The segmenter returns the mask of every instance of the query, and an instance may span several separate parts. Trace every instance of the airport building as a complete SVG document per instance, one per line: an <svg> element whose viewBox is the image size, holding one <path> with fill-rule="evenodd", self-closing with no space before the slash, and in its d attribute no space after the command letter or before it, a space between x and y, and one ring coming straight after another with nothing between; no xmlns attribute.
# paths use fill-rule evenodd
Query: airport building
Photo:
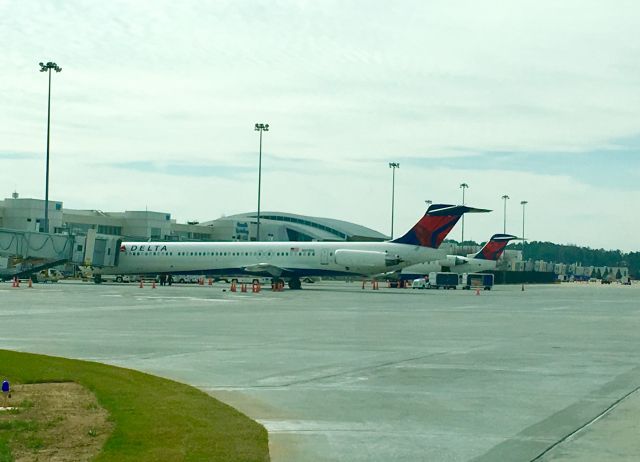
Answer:
<svg viewBox="0 0 640 462"><path fill-rule="evenodd" d="M327 218L313 217L287 213L265 211L260 214L260 228L261 240L270 241L381 241L389 238L385 235L366 227L345 221ZM247 241L255 241L257 237L257 212L230 216L207 222L202 224L215 228L216 240Z"/></svg>
<svg viewBox="0 0 640 462"><path fill-rule="evenodd" d="M125 240L140 241L255 241L257 237L257 213L249 213L230 216L201 223L195 222L177 223L168 212L141 211L108 212L97 210L64 209L62 201L49 201L49 229L56 234L86 235L89 230L94 230L97 234L120 237ZM278 212L263 212L260 217L260 231L262 240L271 241L379 241L387 239L386 235L360 225L340 220L307 216ZM12 197L0 202L0 228L22 231L44 232L44 201L39 199L21 198L15 192Z"/></svg>

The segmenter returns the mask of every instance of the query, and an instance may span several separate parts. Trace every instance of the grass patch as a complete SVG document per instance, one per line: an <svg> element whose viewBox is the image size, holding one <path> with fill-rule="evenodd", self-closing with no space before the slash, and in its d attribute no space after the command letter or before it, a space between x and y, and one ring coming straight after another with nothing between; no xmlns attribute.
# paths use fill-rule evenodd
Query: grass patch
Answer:
<svg viewBox="0 0 640 462"><path fill-rule="evenodd" d="M0 436L0 462L13 462L14 460L10 449L7 440Z"/></svg>
<svg viewBox="0 0 640 462"><path fill-rule="evenodd" d="M255 461L269 461L267 432L263 427L237 411L201 391L189 386L136 371L90 362L0 350L0 376L5 377L12 383L76 382L93 392L101 406L107 410L115 426L102 451L95 460L120 462L135 461L206 461L210 462ZM10 451L5 439L0 434L0 462L12 460ZM36 447L41 443L34 439L31 443Z"/></svg>

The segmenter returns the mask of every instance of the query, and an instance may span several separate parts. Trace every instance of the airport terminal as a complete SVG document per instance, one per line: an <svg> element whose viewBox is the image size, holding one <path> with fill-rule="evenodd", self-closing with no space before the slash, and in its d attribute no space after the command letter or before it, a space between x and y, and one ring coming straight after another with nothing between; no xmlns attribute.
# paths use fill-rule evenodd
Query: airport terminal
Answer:
<svg viewBox="0 0 640 462"><path fill-rule="evenodd" d="M36 269L65 264L83 264L89 261L94 265L109 264L116 256L115 246L119 241L240 242L254 242L257 238L257 213L238 214L202 222L177 223L170 212L148 211L107 212L99 210L66 209L61 201L49 201L49 220L50 238L44 239L44 200L22 197L15 191L10 198L5 198L0 204L0 273L10 275L24 268ZM384 242L388 236L364 226L340 220L269 211L260 213L260 224L263 240L276 242L289 241L304 242L321 241ZM540 261L523 261L521 251L507 249L497 262L497 269L503 272L502 281L520 282L515 273L529 273L539 282L551 282L555 279L568 280L570 276L586 280L595 271L617 274L628 277L628 267L607 268ZM460 246L455 243L445 241L442 246L450 255L462 255L478 251L480 246ZM87 256L87 235L98 244L89 246L96 255Z"/></svg>

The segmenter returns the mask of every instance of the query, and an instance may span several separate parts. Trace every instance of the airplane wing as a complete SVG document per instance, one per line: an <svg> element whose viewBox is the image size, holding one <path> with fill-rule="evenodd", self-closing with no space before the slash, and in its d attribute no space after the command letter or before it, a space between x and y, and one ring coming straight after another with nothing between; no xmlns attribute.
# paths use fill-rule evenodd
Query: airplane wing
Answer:
<svg viewBox="0 0 640 462"><path fill-rule="evenodd" d="M272 264L266 263L257 263L259 264L249 265L244 267L243 269L245 272L257 274L266 274L275 277L279 277L285 274L291 272L287 269Z"/></svg>
<svg viewBox="0 0 640 462"><path fill-rule="evenodd" d="M370 277L375 280L384 279L391 279L395 280L398 279L401 273L401 270L394 270L396 271L392 271L371 275Z"/></svg>

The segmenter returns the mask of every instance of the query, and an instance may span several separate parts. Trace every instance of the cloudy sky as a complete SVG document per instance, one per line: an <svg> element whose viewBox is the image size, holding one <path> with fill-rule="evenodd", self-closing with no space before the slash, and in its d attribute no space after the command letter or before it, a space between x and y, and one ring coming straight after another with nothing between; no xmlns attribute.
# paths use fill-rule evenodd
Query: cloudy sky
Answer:
<svg viewBox="0 0 640 462"><path fill-rule="evenodd" d="M22 197L44 197L47 77L38 71L38 61L56 61L64 71L53 75L50 197L72 208L167 211L180 221L207 220L257 209L258 134L252 130L255 122L269 123L272 129L264 135L262 209L344 219L390 233L391 161L401 163L396 173L396 234L405 231L424 213L425 202L461 203L461 182L469 184L466 196L468 204L494 209L493 213L467 217L464 237L482 241L503 228L502 195L508 194L507 232L521 234L522 200L527 200L526 233L530 239L638 251L640 167L640 3L636 1L427 1L294 1L65 1L0 0L2 67L0 71L0 199L17 190ZM451 236L460 239L459 226Z"/></svg>

